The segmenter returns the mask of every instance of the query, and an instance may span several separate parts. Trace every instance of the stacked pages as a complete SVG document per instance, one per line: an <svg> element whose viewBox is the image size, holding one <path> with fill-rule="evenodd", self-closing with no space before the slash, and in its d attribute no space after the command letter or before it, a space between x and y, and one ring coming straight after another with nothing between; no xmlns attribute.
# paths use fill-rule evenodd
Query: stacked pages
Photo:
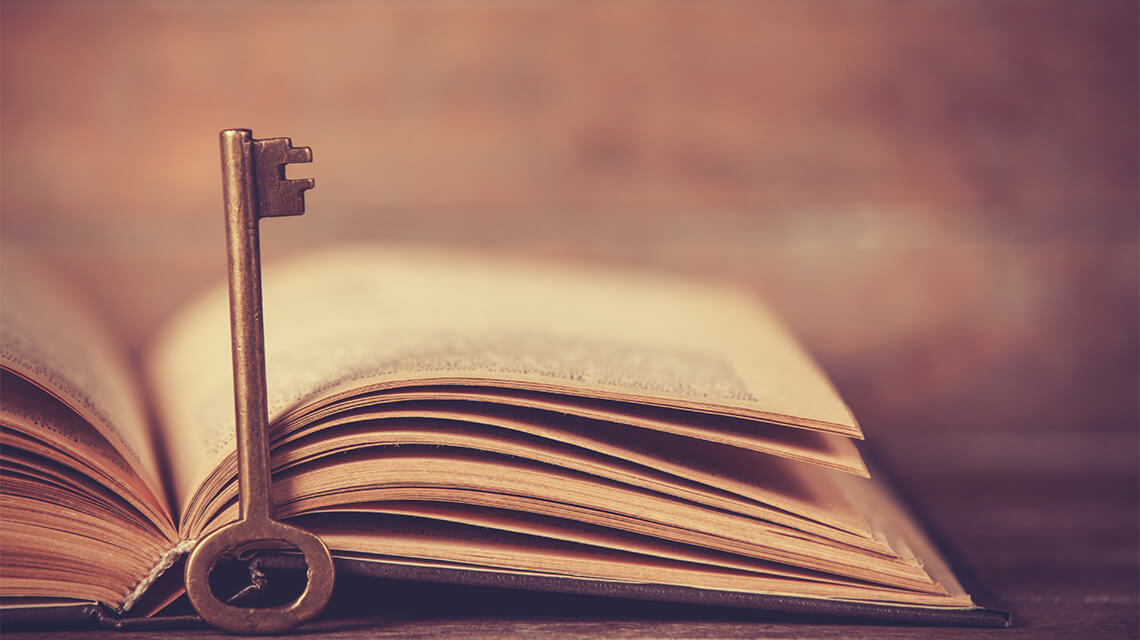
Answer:
<svg viewBox="0 0 1140 640"><path fill-rule="evenodd" d="M622 595L649 584L657 594L724 594L770 606L782 599L962 612L979 609L891 492L870 475L853 441L863 437L859 426L828 380L790 335L752 297L737 290L624 272L550 266L428 252L338 247L268 270L264 277L266 341L276 516L318 533L344 566L403 568L402 575L517 584ZM0 421L0 595L6 608L90 601L126 612L206 533L237 518L236 464L227 296L220 286L174 317L137 370L91 312L61 284L31 267L5 270ZM180 594L176 586L153 600L166 603Z"/></svg>

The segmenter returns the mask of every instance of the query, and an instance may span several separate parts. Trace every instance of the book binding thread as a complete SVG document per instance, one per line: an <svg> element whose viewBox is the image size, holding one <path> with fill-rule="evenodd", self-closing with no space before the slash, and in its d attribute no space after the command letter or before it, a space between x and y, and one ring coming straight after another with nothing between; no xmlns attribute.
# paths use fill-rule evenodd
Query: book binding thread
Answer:
<svg viewBox="0 0 1140 640"><path fill-rule="evenodd" d="M169 569L177 560L194 548L197 540L187 540L178 544L161 555L155 565L130 592L118 609L119 613L128 611L135 603L165 571Z"/></svg>

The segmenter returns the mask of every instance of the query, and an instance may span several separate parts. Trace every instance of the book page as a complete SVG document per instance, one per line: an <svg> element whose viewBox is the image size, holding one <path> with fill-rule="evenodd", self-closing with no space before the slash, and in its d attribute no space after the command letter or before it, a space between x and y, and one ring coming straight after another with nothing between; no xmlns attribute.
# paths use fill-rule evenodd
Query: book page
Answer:
<svg viewBox="0 0 1140 640"><path fill-rule="evenodd" d="M147 516L158 529L173 539L176 534L171 515L155 502L150 490L116 450L92 426L54 397L26 380L7 371L0 369L0 446L18 448L75 469L129 502L136 509ZM0 535L5 523L0 520Z"/></svg>
<svg viewBox="0 0 1140 640"><path fill-rule="evenodd" d="M134 510L129 501L114 488L98 483L88 475L50 458L51 454L41 440L28 438L8 429L0 429L0 465L3 469L3 490L0 494L0 556L5 559L4 571L0 575L0 597L21 596L65 596L86 599L94 598L112 605L121 604L134 585L144 578L171 544L170 537L142 512Z"/></svg>
<svg viewBox="0 0 1140 640"><path fill-rule="evenodd" d="M19 251L5 250L0 277L0 287L3 297L0 307L0 367L30 381L59 399L95 429L146 485L154 502L168 512L154 448L146 420L143 400L124 353L82 298L57 277ZM44 429L44 437L68 436Z"/></svg>
<svg viewBox="0 0 1140 640"><path fill-rule="evenodd" d="M555 517L700 547L909 589L937 590L918 563L871 550L838 543L833 539L805 533L781 524L673 498L649 490L522 459L440 447L401 447L348 453L319 459L279 474L274 487L278 517L286 518L313 510L346 507L374 501L421 501L464 504ZM207 530L229 521L236 513L236 490L232 489L215 506L227 505Z"/></svg>
<svg viewBox="0 0 1140 640"><path fill-rule="evenodd" d="M631 487L776 524L848 545L891 554L890 549L874 541L858 516L832 492L821 491L810 467L773 458L758 466L754 456L745 461L733 449L697 452L688 461L676 455L649 455L595 441L584 448L578 438L550 439L471 422L416 417L340 425L322 432L306 434L277 449L272 459L276 475L275 500L292 508L311 497L291 491L301 486L283 479L293 473L314 474L327 465L336 466L363 455L377 472L354 476L340 489L342 493L362 484L384 487L392 480L388 474L389 447L404 451L426 446L430 451L490 454L501 463L496 482L510 484L518 462L529 461L607 481L605 485ZM227 521L215 512L236 498L236 456L230 456L208 484L214 500L198 499L185 516L188 536L196 537L203 528ZM609 496L600 490L595 507L603 508ZM662 453L650 440L643 449L653 454ZM551 495L561 495L551 486Z"/></svg>
<svg viewBox="0 0 1140 640"><path fill-rule="evenodd" d="M859 436L858 426L830 383L776 321L752 297L733 290L621 272L537 265L433 252L339 248L266 271L264 281L267 376L271 421L317 399L370 384L378 388L410 384L492 384L717 412ZM179 316L152 351L151 379L173 454L175 490L183 506L203 479L233 447L233 408L227 298L221 287Z"/></svg>
<svg viewBox="0 0 1140 640"><path fill-rule="evenodd" d="M654 437L649 431L684 436L686 444L694 439L722 444L806 462L863 476L868 475L865 463L850 438L808 429L789 429L785 426L720 415L706 414L694 422L692 412L632 403L496 387L466 385L449 387L424 385L410 389L388 389L310 406L283 419L280 427L283 434L328 418L367 411L387 415L404 412L416 412L421 416L436 415L457 409L467 412L479 410L482 422L495 416L529 414L527 432L548 427L550 422L572 424L575 431L607 431L609 435L625 427L637 427L631 439L639 442Z"/></svg>
<svg viewBox="0 0 1140 640"><path fill-rule="evenodd" d="M526 534L511 534L437 520L387 515L344 515L322 514L304 521L305 526L317 532L335 553L354 552L353 557L430 566L442 566L474 571L488 571L655 584L663 583L705 589L726 590L796 597L811 597L934 607L956 608L970 605L969 599L956 594L895 588L851 581L823 580L807 572L781 571L752 571L658 558L633 552L553 540Z"/></svg>

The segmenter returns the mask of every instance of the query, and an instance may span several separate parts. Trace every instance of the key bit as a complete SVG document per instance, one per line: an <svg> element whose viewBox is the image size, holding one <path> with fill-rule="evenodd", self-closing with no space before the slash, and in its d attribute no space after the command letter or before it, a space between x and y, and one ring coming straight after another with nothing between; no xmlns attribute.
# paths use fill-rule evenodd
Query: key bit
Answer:
<svg viewBox="0 0 1140 640"><path fill-rule="evenodd" d="M198 542L188 559L185 570L187 595L198 612L210 624L237 633L271 633L287 630L318 615L330 599L336 574L331 555L319 536L274 519L269 448L258 219L269 216L298 215L304 212L303 192L315 186L312 179L286 179L285 164L312 161L311 149L293 146L288 138L254 140L250 130L234 129L221 132L224 201L225 205L234 383L240 519L213 532ZM292 603L275 607L256 608L237 606L220 601L209 585L209 576L218 560L237 550L271 546L283 542L300 549L308 567L308 582L302 594Z"/></svg>
<svg viewBox="0 0 1140 640"><path fill-rule="evenodd" d="M293 163L305 163L313 161L310 147L293 147L289 137L253 140L257 192L260 206L260 217L299 215L304 212L304 191L314 188L314 179L288 179L285 175L285 165Z"/></svg>

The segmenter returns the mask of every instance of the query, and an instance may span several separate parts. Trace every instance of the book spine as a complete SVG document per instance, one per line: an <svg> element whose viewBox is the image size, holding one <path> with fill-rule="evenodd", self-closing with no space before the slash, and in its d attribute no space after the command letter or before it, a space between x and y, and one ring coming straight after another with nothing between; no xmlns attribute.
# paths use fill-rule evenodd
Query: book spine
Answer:
<svg viewBox="0 0 1140 640"><path fill-rule="evenodd" d="M160 576L184 555L190 552L196 544L197 540L187 540L178 544L161 555L154 566L132 590L117 609L120 614L129 610Z"/></svg>

